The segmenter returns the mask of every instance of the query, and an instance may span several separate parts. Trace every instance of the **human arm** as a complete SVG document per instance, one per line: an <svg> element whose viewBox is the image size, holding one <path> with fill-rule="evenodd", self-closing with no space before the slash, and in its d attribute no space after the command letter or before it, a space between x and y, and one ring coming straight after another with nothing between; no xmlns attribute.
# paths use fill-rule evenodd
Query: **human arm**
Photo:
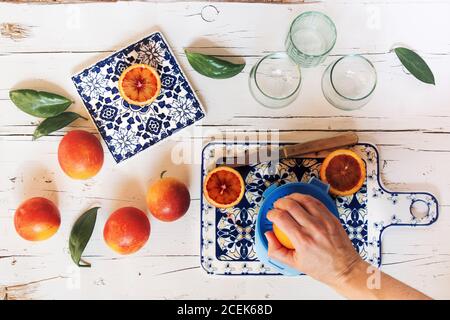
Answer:
<svg viewBox="0 0 450 320"><path fill-rule="evenodd" d="M364 261L355 250L340 222L321 202L310 196L298 194L292 194L275 202L274 207L268 214L268 219L279 227L291 241L295 249L291 250L286 248L279 242L274 233L270 231L266 233L269 246L269 257L302 271L313 278L326 284L344 296L351 299L430 299L429 297L384 273Z"/></svg>

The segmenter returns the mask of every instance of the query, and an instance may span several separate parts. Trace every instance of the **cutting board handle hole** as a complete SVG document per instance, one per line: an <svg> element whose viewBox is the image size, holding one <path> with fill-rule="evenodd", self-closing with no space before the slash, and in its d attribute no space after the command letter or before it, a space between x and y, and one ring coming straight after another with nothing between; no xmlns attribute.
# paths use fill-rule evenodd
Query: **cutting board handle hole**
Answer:
<svg viewBox="0 0 450 320"><path fill-rule="evenodd" d="M411 204L410 208L410 212L412 216L418 220L422 220L423 219L429 215L430 208L429 205L426 201L422 200L414 200Z"/></svg>

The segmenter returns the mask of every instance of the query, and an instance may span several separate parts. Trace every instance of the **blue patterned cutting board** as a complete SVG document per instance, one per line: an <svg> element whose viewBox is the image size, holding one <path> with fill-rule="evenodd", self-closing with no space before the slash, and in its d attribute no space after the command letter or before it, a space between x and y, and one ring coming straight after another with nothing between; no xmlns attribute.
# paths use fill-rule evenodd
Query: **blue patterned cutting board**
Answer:
<svg viewBox="0 0 450 320"><path fill-rule="evenodd" d="M201 202L201 265L208 274L237 275L271 275L279 274L270 267L259 262L254 248L256 219L264 190L273 183L281 184L298 181L307 182L313 176L318 177L323 159L307 158L284 159L277 163L275 171L269 169L271 165L267 162L238 168L247 186L244 198L237 206L226 209L218 209L209 205L202 195ZM381 237L383 230L390 226L423 226L432 224L438 217L438 201L432 194L424 192L391 192L385 189L380 181L378 152L375 146L368 144L358 144L351 149L362 157L366 164L367 178L361 190L353 196L335 198L341 222L348 234L355 248L365 260L376 266L381 266ZM246 143L210 143L204 148L202 156L202 182L207 173L217 166L217 161L225 156L230 157L257 148L258 144Z"/></svg>
<svg viewBox="0 0 450 320"><path fill-rule="evenodd" d="M147 37L119 51L72 77L73 81L78 92L114 159L118 163L131 157L199 120L205 116L204 109L164 37L160 32L155 32ZM147 64L157 69L161 79L161 90L160 94L153 103L142 107L129 104L120 96L118 88L118 81L121 74L128 66L141 63Z"/></svg>

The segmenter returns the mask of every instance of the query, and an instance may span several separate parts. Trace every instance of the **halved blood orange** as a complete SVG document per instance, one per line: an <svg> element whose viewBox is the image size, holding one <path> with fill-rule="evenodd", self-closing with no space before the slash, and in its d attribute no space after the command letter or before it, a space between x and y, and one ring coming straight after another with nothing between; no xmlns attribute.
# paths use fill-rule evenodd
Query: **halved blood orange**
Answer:
<svg viewBox="0 0 450 320"><path fill-rule="evenodd" d="M366 176L366 169L365 164L361 157L351 150L345 149L339 149L329 154L325 159L321 167L320 174L321 180L330 185L330 192L335 195L340 196L345 196L354 194L361 188L364 183Z"/></svg>
<svg viewBox="0 0 450 320"><path fill-rule="evenodd" d="M277 225L273 224L273 231L276 237L281 244L285 247L292 250L295 249L295 248L290 240L287 236Z"/></svg>
<svg viewBox="0 0 450 320"><path fill-rule="evenodd" d="M133 105L144 106L149 104L154 101L159 94L161 89L161 83L160 78L156 70L151 66L144 64L136 64L129 67L123 71L119 79L119 90L120 94L124 100Z"/></svg>
<svg viewBox="0 0 450 320"><path fill-rule="evenodd" d="M232 207L239 203L243 197L245 191L245 187L243 179L239 172L232 168L224 166L220 166L212 170L205 179L203 189L204 195L208 202L212 205L219 208L227 208Z"/></svg>

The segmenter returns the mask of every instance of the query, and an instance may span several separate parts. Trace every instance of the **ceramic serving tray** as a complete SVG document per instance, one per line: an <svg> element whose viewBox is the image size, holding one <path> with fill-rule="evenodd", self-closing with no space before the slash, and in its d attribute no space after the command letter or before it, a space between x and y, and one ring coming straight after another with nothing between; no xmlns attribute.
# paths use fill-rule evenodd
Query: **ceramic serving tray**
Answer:
<svg viewBox="0 0 450 320"><path fill-rule="evenodd" d="M255 251L255 227L256 219L262 200L262 194L269 186L275 183L283 184L296 181L307 182L312 177L318 177L323 159L297 158L299 159L284 159L275 165L276 171L270 170L271 164L267 162L238 168L246 184L245 196L237 206L227 209L217 209L208 204L202 195L201 202L201 265L208 274L229 275L277 275L276 271L259 261ZM382 233L389 226L428 226L438 219L438 201L432 194L424 192L391 192L385 189L380 180L378 151L375 146L368 144L358 144L352 148L366 163L367 177L364 185L359 192L352 196L335 198L340 220L355 248L363 259L376 266L381 266ZM210 143L203 149L201 186L208 172L216 167L219 159L241 154L246 150L256 149L259 145L250 143Z"/></svg>
<svg viewBox="0 0 450 320"><path fill-rule="evenodd" d="M159 32L155 32L147 37L119 51L77 74L72 79L79 94L92 119L116 162L118 163L133 156L186 127L203 118L205 114L200 102L163 35ZM118 81L121 74L128 66L141 63L147 64L157 69L161 79L161 93L154 102L143 107L129 104L119 95Z"/></svg>

